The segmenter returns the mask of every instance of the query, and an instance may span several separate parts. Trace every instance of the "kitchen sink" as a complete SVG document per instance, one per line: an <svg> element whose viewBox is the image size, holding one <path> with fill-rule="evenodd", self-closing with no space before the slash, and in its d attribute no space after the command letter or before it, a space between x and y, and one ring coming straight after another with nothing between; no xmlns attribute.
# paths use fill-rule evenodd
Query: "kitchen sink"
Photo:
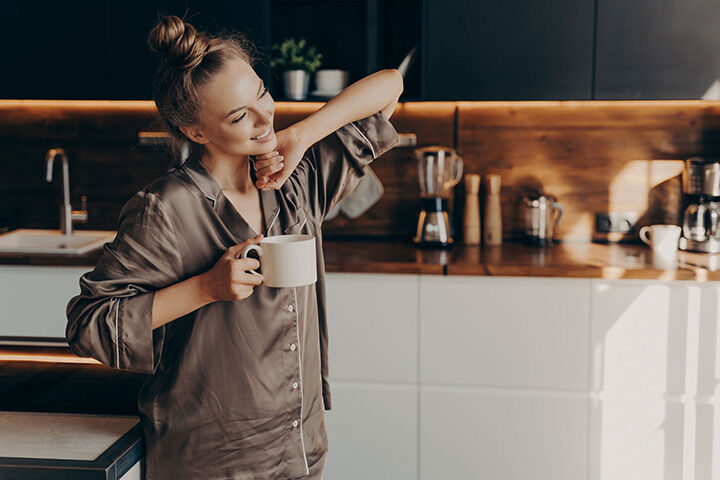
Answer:
<svg viewBox="0 0 720 480"><path fill-rule="evenodd" d="M63 234L61 230L43 229L16 229L0 235L0 253L48 254L69 255L80 255L88 253L100 248L107 242L111 242L116 235L116 231L92 230L75 230L70 236Z"/></svg>

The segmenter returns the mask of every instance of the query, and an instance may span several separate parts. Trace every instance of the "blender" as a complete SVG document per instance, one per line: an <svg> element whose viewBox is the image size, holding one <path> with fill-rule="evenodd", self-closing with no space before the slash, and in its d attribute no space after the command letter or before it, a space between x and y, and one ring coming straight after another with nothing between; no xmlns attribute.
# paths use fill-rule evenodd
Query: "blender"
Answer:
<svg viewBox="0 0 720 480"><path fill-rule="evenodd" d="M454 229L451 217L448 213L448 199L452 193L452 188L461 180L463 164L462 158L451 148L435 145L414 149L414 155L418 162L418 169L420 188L421 206L414 243L419 246L438 247L447 247L453 244Z"/></svg>

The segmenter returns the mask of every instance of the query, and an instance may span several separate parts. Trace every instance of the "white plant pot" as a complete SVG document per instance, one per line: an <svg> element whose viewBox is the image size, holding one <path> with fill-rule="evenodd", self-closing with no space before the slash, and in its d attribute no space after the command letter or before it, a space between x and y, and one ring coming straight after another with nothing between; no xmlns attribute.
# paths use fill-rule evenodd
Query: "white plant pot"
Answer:
<svg viewBox="0 0 720 480"><path fill-rule="evenodd" d="M307 97L310 80L310 74L304 70L287 70L283 72L283 82L286 98L294 100L303 100Z"/></svg>

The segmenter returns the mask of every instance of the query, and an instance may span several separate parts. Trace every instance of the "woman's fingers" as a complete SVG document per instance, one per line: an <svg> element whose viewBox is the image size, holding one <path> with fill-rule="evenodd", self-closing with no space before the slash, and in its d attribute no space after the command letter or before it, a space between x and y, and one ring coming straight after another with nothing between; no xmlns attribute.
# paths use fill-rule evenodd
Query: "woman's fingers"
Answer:
<svg viewBox="0 0 720 480"><path fill-rule="evenodd" d="M262 277L252 274L248 273L244 273L239 276L237 281L244 284L249 285L257 286L262 284L264 279Z"/></svg>
<svg viewBox="0 0 720 480"><path fill-rule="evenodd" d="M258 179L262 177L268 176L283 169L284 165L283 161L278 163L274 164L264 168L258 169L256 172Z"/></svg>
<svg viewBox="0 0 720 480"><path fill-rule="evenodd" d="M273 178L267 178L284 169L284 157L276 152L276 151L256 157L254 164L255 172L258 179L255 185L259 188L264 188Z"/></svg>
<svg viewBox="0 0 720 480"><path fill-rule="evenodd" d="M254 184L259 188L264 188L268 186L268 184L269 184L275 181L275 176L276 175L272 174L271 175L267 175L258 179L258 181Z"/></svg>
<svg viewBox="0 0 720 480"><path fill-rule="evenodd" d="M267 154L272 155L262 160L256 160L254 163L255 171L257 179L256 186L261 189L265 187L274 180L273 176L284 168L284 156L276 154Z"/></svg>
<svg viewBox="0 0 720 480"><path fill-rule="evenodd" d="M277 163L284 161L284 157L281 155L277 155L268 159L262 160L257 160L254 162L254 166L257 171L261 169Z"/></svg>
<svg viewBox="0 0 720 480"><path fill-rule="evenodd" d="M272 151L264 154L254 155L255 160L262 160L266 159L271 158L279 154L280 153L276 150Z"/></svg>

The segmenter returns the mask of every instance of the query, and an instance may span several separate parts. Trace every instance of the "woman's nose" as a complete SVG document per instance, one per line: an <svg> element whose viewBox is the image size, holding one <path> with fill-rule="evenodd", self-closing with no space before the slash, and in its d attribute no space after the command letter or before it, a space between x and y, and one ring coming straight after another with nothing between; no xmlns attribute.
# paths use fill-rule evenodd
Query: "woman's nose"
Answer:
<svg viewBox="0 0 720 480"><path fill-rule="evenodd" d="M261 127L266 125L270 122L272 118L272 114L269 114L265 112L259 112L257 126Z"/></svg>

